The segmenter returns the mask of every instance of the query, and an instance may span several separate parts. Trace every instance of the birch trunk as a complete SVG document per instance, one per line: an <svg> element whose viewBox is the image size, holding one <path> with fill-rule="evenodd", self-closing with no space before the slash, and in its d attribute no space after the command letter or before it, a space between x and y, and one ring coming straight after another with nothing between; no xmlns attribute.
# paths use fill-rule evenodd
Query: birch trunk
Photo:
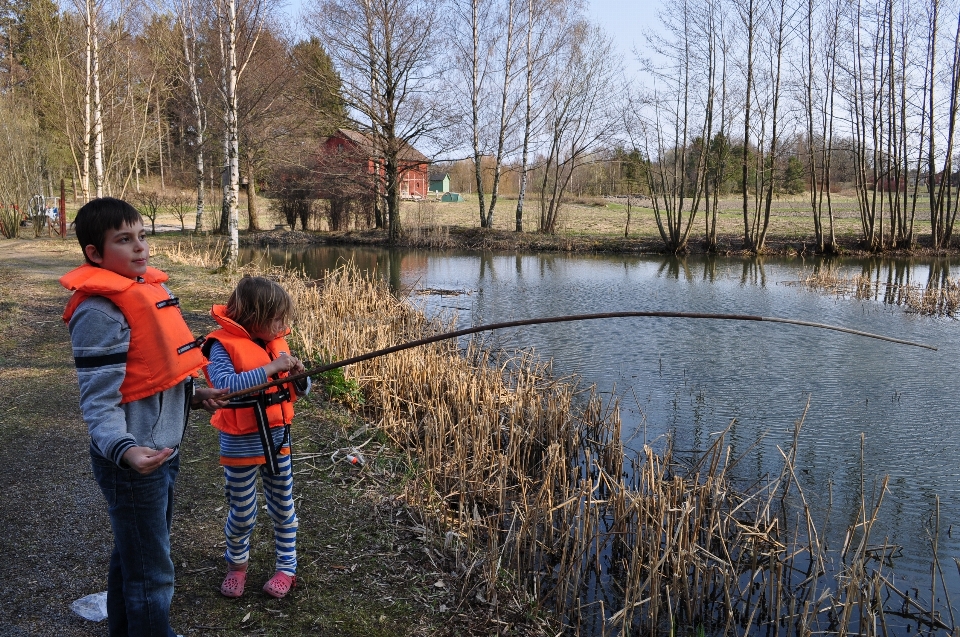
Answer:
<svg viewBox="0 0 960 637"><path fill-rule="evenodd" d="M197 190L195 232L200 234L203 230L204 198L204 163L203 148L205 133L205 118L199 90L199 84L196 72L196 41L194 17L191 2L187 0L181 7L180 14L186 77L185 80L190 92L190 100L194 119L195 165L196 169L195 176Z"/></svg>
<svg viewBox="0 0 960 637"><path fill-rule="evenodd" d="M515 217L515 232L522 232L523 205L525 197L527 181L527 173L529 146L532 128L532 103L533 81L533 55L531 46L533 23L533 0L527 0L527 26L525 52L526 63L525 82L525 94L524 129L521 154L520 181L518 189L518 198Z"/></svg>
<svg viewBox="0 0 960 637"><path fill-rule="evenodd" d="M95 9L91 17L91 37L92 45L91 49L92 57L91 79L93 88L92 121L92 134L94 173L96 197L104 197L104 154L102 108L102 103L100 85L100 57L98 27L99 18Z"/></svg>
<svg viewBox="0 0 960 637"><path fill-rule="evenodd" d="M497 147L495 159L493 182L491 188L491 195L487 227L493 227L493 217L497 201L505 147L505 143L508 123L507 107L512 76L514 17L514 0L508 0L508 12L507 37L504 55L504 74L500 104L500 114Z"/></svg>
<svg viewBox="0 0 960 637"><path fill-rule="evenodd" d="M226 0L227 8L226 58L225 97L225 123L226 181L223 198L223 207L227 217L228 244L227 263L231 266L236 266L238 259L239 240L238 231L239 167L239 145L237 87L238 71L236 49L236 29L237 25L236 0Z"/></svg>
<svg viewBox="0 0 960 637"><path fill-rule="evenodd" d="M86 0L84 7L85 13L86 40L85 45L85 89L84 93L82 160L80 168L80 179L84 202L90 198L90 186L89 181L91 156L92 104L92 87L93 43L93 10L91 6L91 0Z"/></svg>
<svg viewBox="0 0 960 637"><path fill-rule="evenodd" d="M483 229L489 227L489 220L485 212L485 197L482 170L482 152L480 147L479 100L481 85L479 63L479 33L480 29L479 20L479 0L472 0L471 5L472 12L471 25L472 47L471 70L471 102L472 124L472 141L474 157L475 178L476 182L479 207L480 225Z"/></svg>

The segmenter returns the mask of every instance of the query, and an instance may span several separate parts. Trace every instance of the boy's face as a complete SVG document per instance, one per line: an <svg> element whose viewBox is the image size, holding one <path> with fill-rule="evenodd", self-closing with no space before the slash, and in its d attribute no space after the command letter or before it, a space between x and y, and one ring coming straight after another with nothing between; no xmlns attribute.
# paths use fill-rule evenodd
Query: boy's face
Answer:
<svg viewBox="0 0 960 637"><path fill-rule="evenodd" d="M147 243L144 227L140 220L132 224L125 223L118 229L108 229L106 233L103 248L103 254L99 253L94 245L87 245L84 250L87 257L94 263L103 268L132 279L142 276L146 271L149 257L149 247Z"/></svg>

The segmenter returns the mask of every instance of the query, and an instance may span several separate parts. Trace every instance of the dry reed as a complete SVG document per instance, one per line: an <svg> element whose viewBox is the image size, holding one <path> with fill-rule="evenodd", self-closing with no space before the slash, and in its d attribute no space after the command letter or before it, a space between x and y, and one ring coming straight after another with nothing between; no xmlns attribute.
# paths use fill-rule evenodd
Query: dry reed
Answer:
<svg viewBox="0 0 960 637"><path fill-rule="evenodd" d="M851 297L862 300L881 300L886 303L906 307L915 312L926 315L956 317L960 308L960 283L947 278L933 281L925 285L914 283L902 283L880 280L864 274L849 276L842 276L830 269L821 269L802 278L799 284L822 293L832 294L841 297Z"/></svg>
<svg viewBox="0 0 960 637"><path fill-rule="evenodd" d="M548 610L567 634L583 635L676 633L771 634L801 637L817 634L888 635L894 613L931 632L953 632L954 621L894 587L886 558L895 547L873 543L871 534L886 487L885 480L872 500L864 499L839 556L827 551L795 472L796 441L803 419L797 421L793 447L783 450L783 471L765 484L739 487L726 431L715 435L712 445L683 470L668 448L658 455L650 446L628 458L621 441L618 405L577 386L575 379L555 379L549 365L528 352L491 352L475 340L465 343L446 341L369 360L345 369L346 377L359 383L366 397L365 416L407 453L416 479L409 481L405 500L420 513L424 537L441 538L443 569L459 578L461 604L488 604L491 615L505 619ZM297 303L296 348L310 361L339 360L448 329L443 320L428 320L420 310L347 265L314 282L288 272L278 275ZM929 599L937 599L935 582Z"/></svg>
<svg viewBox="0 0 960 637"><path fill-rule="evenodd" d="M223 264L227 249L227 243L221 238L193 238L180 241L174 244L162 243L155 245L151 250L154 255L165 257L176 263L205 268L215 268Z"/></svg>

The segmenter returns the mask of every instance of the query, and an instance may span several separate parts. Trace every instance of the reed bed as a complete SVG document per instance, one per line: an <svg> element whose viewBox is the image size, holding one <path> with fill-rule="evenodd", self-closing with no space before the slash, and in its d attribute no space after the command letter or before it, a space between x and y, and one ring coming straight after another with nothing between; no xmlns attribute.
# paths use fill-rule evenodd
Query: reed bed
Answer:
<svg viewBox="0 0 960 637"><path fill-rule="evenodd" d="M555 618L552 634L589 635L675 634L882 635L901 634L908 623L921 632L957 635L949 600L942 609L897 589L887 558L897 549L871 537L887 484L880 484L873 497L865 497L840 551L828 551L795 474L796 442L803 419L797 421L793 447L782 450L783 470L763 484L742 485L735 476L739 458L732 457L725 430L715 435L711 447L685 464L675 459L669 445L659 453L648 445L630 457L622 446L618 405L578 386L576 378L556 379L549 364L529 352L496 352L476 339L463 343L444 341L362 362L344 370L363 389L365 417L407 453L411 475L404 498L419 515L423 536L437 540L428 553L456 582L461 604L481 604L503 625L536 615ZM314 282L288 272L278 275L299 307L293 338L300 353L312 362L342 359L450 329L449 321L431 318L348 265ZM943 574L936 559L928 600L943 599Z"/></svg>
<svg viewBox="0 0 960 637"><path fill-rule="evenodd" d="M157 243L152 248L153 255L162 256L176 263L204 268L216 268L222 265L227 252L227 242L222 238L203 237L205 238L193 238L173 243Z"/></svg>
<svg viewBox="0 0 960 637"><path fill-rule="evenodd" d="M798 283L810 289L842 297L850 297L862 300L881 300L886 303L906 307L912 311L929 316L939 316L956 317L960 311L960 282L947 278L924 285L917 283L898 283L880 280L864 274L849 276L842 276L830 269L822 269L802 278Z"/></svg>

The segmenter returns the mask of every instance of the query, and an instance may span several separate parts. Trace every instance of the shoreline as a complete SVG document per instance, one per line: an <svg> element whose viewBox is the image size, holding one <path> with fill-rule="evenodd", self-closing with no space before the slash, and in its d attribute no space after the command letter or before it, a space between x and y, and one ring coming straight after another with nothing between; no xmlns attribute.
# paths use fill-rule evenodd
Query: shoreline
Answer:
<svg viewBox="0 0 960 637"><path fill-rule="evenodd" d="M240 233L241 246L258 247L311 244L367 246L383 248L430 249L507 252L552 252L576 254L670 255L658 237L616 237L608 235L571 233L552 235L458 226L427 229L417 228L406 232L399 242L391 244L385 230L316 231L277 229ZM768 236L763 250L758 253L742 248L742 238L731 235L718 236L718 250L709 252L700 241L693 241L679 256L695 256L812 258L855 257L922 258L960 256L960 245L938 250L924 244L925 237L911 249L890 249L875 251L863 249L858 238L838 237L839 252L835 254L817 254L813 237Z"/></svg>

